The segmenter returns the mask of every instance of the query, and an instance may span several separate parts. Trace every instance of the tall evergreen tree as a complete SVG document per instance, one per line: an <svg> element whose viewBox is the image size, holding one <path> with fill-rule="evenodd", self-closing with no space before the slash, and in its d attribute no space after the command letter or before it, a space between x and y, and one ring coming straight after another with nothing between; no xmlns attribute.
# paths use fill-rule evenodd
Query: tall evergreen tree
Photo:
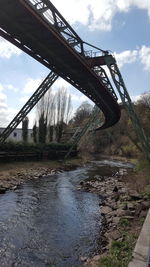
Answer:
<svg viewBox="0 0 150 267"><path fill-rule="evenodd" d="M33 127L33 139L34 143L37 143L37 129L36 122Z"/></svg>
<svg viewBox="0 0 150 267"><path fill-rule="evenodd" d="M29 122L28 117L25 117L25 118L22 123L22 134L23 142L27 142L28 140L28 124Z"/></svg>

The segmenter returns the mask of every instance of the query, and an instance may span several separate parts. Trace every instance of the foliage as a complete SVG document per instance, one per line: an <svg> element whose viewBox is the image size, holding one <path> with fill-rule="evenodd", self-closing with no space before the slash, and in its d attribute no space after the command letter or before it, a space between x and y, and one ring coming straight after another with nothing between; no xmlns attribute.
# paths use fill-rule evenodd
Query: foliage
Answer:
<svg viewBox="0 0 150 267"><path fill-rule="evenodd" d="M89 117L92 113L93 107L91 104L86 101L82 102L80 106L77 109L73 119L73 124L74 126L79 125L81 126L86 119L89 119Z"/></svg>
<svg viewBox="0 0 150 267"><path fill-rule="evenodd" d="M37 127L35 122L35 125L33 127L33 139L34 143L37 143Z"/></svg>
<svg viewBox="0 0 150 267"><path fill-rule="evenodd" d="M39 143L46 143L47 126L47 118L44 117L44 112L40 114L39 121L39 130L38 128L39 140L38 138Z"/></svg>
<svg viewBox="0 0 150 267"><path fill-rule="evenodd" d="M148 168L150 171L150 166L149 162L145 159L141 159L136 162L135 171L140 171Z"/></svg>

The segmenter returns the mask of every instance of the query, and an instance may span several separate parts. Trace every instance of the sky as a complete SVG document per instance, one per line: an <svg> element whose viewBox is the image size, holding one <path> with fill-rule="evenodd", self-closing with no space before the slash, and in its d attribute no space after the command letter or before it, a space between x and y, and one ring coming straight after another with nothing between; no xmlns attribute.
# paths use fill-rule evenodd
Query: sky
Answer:
<svg viewBox="0 0 150 267"><path fill-rule="evenodd" d="M64 0L50 0L83 40L96 46L104 50L109 50L115 57L129 93L132 99L136 101L142 93L150 90L149 84L150 82L150 0ZM49 72L47 68L11 44L0 37L0 127L6 127L8 124L19 111ZM73 111L84 101L88 99L86 97L63 80L59 78L53 86L53 90L56 91L63 86L67 88L68 91L72 96ZM31 129L35 121L35 109L29 113L29 126Z"/></svg>

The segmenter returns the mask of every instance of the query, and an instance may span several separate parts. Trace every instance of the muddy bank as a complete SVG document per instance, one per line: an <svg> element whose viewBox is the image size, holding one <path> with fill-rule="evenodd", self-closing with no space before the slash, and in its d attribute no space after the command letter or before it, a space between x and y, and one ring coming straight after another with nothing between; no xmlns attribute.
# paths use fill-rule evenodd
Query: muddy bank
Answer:
<svg viewBox="0 0 150 267"><path fill-rule="evenodd" d="M29 180L41 178L45 177L46 175L50 175L61 172L71 170L77 167L82 165L81 161L77 160L69 160L65 162L61 161L31 162L27 162L10 164L6 164L0 165L0 194L5 193L5 191L9 189L14 190L19 185Z"/></svg>
<svg viewBox="0 0 150 267"><path fill-rule="evenodd" d="M86 258L83 258L84 266L88 267L92 267L101 266L99 262L102 257L107 256L110 251L111 246L113 241L124 241L123 231L125 227L125 230L130 234L134 236L136 241L142 225L146 216L148 210L150 206L150 200L148 196L144 196L137 192L134 188L134 186L131 187L131 183L126 182L128 181L132 181L132 175L134 175L132 171L124 168L120 168L118 172L117 171L113 177L110 177L97 175L90 179L81 182L79 189L82 190L95 193L101 196L100 208L100 212L103 217L103 222L104 224L103 229L101 246L99 254L90 259Z"/></svg>

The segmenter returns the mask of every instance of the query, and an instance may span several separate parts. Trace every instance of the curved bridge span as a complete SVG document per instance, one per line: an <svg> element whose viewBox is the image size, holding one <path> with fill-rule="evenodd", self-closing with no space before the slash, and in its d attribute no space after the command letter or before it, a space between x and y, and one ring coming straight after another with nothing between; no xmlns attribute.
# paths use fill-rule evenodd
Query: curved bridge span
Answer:
<svg viewBox="0 0 150 267"><path fill-rule="evenodd" d="M84 43L82 40L62 16L49 0L1 0L0 19L0 35L15 45L38 61L71 84L79 90L89 98L103 111L105 118L104 124L99 128L103 129L111 126L119 120L120 116L120 109L114 92L113 91L106 74L103 69L101 76L96 72L91 64L84 48ZM105 81L101 78L105 75Z"/></svg>

